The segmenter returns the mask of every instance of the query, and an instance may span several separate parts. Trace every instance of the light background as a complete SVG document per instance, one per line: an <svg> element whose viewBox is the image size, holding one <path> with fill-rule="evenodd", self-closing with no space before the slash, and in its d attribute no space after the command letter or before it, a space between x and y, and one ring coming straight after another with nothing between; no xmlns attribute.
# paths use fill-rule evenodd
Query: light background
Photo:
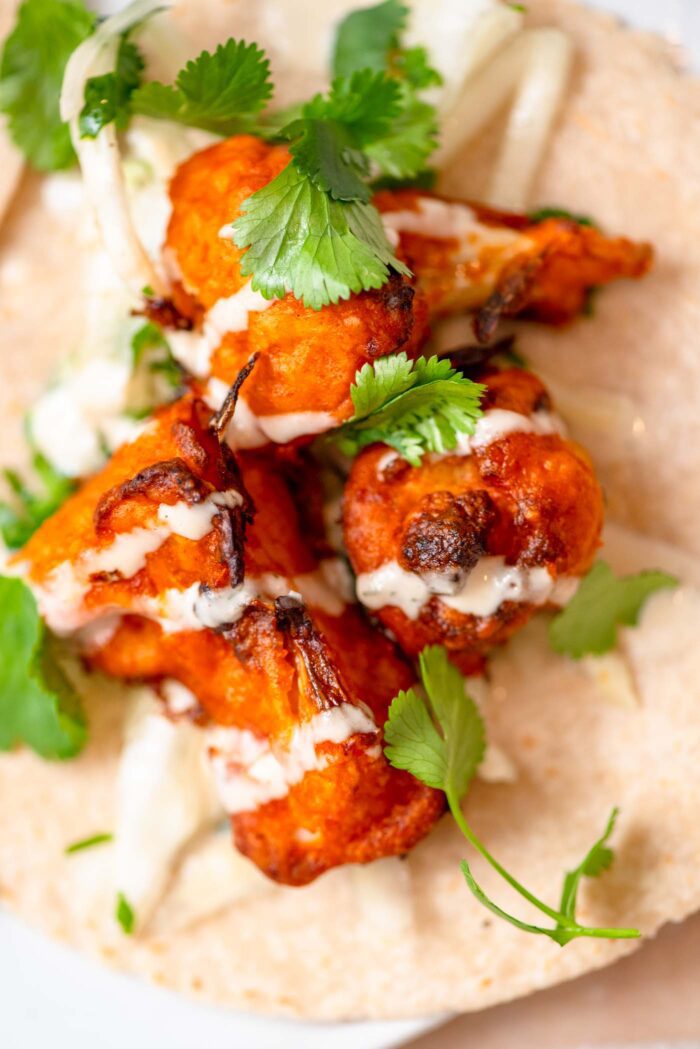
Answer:
<svg viewBox="0 0 700 1049"><path fill-rule="evenodd" d="M109 972L0 914L0 1046L4 1049L152 1049L154 1045L175 1049L280 1049L385 1049L400 1045L434 1027L437 1021L338 1025L313 1025L268 1021L204 1007L125 976ZM625 1039L644 1042L648 1049L661 1049L661 1039L675 1038L674 1049L700 1049L700 918L686 928L668 930L654 943L610 970L473 1017L465 1017L418 1038L414 1049L530 1049L567 1049L608 1043L608 1049L617 1049ZM665 33L688 50L700 66L700 0L589 0L591 5L618 13L639 26ZM113 9L121 4L110 0L104 6ZM673 986L673 1002L669 1002L668 987Z"/></svg>

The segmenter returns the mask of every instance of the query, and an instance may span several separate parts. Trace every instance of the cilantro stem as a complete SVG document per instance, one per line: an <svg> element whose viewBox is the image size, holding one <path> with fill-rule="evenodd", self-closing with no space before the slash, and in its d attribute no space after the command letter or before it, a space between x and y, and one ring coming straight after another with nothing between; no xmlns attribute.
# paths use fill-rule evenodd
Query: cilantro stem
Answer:
<svg viewBox="0 0 700 1049"><path fill-rule="evenodd" d="M583 937L609 939L631 939L640 937L639 930L632 928L611 928L582 926L574 919L552 908L535 896L506 870L497 861L470 828L461 809L459 798L454 791L448 790L446 794L449 807L453 817L465 837L499 875L527 901L556 922L556 929L547 929L529 924L508 914L486 897L474 880L467 863L463 861L462 870L474 895L495 914L505 919L525 931L547 935L563 946L574 938Z"/></svg>
<svg viewBox="0 0 700 1049"><path fill-rule="evenodd" d="M504 868L499 863L477 837L467 823L464 817L459 800L452 791L447 790L447 796L448 804L451 812L461 831L467 839L497 873L524 898L539 910L559 924L568 928L578 928L577 923L568 918L539 899L520 883Z"/></svg>

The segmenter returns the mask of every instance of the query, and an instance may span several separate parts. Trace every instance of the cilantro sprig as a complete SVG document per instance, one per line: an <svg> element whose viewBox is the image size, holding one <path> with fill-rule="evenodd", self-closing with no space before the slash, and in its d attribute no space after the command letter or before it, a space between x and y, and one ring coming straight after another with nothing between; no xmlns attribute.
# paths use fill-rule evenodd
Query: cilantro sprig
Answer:
<svg viewBox="0 0 700 1049"><path fill-rule="evenodd" d="M526 932L546 936L562 946L576 938L626 939L639 937L639 931L632 928L601 928L582 925L576 918L578 890L583 877L597 877L612 864L613 854L608 844L614 828L618 810L613 810L604 831L578 866L565 874L558 909L550 906L527 889L495 859L467 823L462 810L461 802L484 754L485 734L483 722L475 703L465 692L464 681L458 670L450 663L445 648L434 646L423 649L419 661L425 699L415 688L399 693L392 702L384 729L386 757L394 767L408 771L428 786L444 791L452 815L464 836L494 870L523 898L553 922L553 926L533 925L507 912L487 896L475 879L466 860L460 864L467 886L479 902L497 916Z"/></svg>
<svg viewBox="0 0 700 1049"><path fill-rule="evenodd" d="M41 486L40 492L33 492L22 478L15 470L3 469L2 474L12 494L12 502L0 501L0 534L6 547L12 550L21 548L45 520L52 516L74 490L76 482L59 473L40 452L35 450L32 457L32 466Z"/></svg>
<svg viewBox="0 0 700 1049"><path fill-rule="evenodd" d="M242 273L252 277L253 288L269 298L290 292L314 310L384 284L392 271L408 275L410 270L395 256L377 211L369 201L377 179L412 180L425 174L427 160L437 144L436 111L420 94L441 80L423 48L404 48L400 42L409 9L395 0L388 1L347 17L339 27L333 61L334 80L329 91L293 108L283 121L262 113L272 93L268 58L256 44L231 39L211 53L205 50L180 71L174 83L144 82L144 60L128 33L121 38L114 71L87 79L78 125L80 136L94 139L108 124L124 131L134 114L173 121L223 135L251 132L289 144L291 167L243 203L240 216L228 227L236 246L246 250ZM57 104L60 82L70 51L95 29L95 20L77 0L24 0L17 28L5 47L0 102L18 121L17 141L32 159L45 145L47 128L62 145L60 157L38 157L37 166L54 167L70 164L74 156L67 126L60 121ZM57 27L58 48L47 31L43 11L49 12ZM71 10L70 33L61 34L61 17Z"/></svg>
<svg viewBox="0 0 700 1049"><path fill-rule="evenodd" d="M77 696L55 658L49 637L39 614L35 599L26 585L20 579L0 577L0 605L3 613L0 619L0 750L8 750L20 742L28 745L44 758L72 758L81 750L86 738L86 727Z"/></svg>
<svg viewBox="0 0 700 1049"><path fill-rule="evenodd" d="M427 172L426 163L437 143L437 116L434 106L420 98L420 91L442 84L441 75L430 63L427 51L422 47L402 48L401 37L406 27L409 8L398 0L386 0L376 6L349 13L339 25L336 36L332 65L334 76L348 78L362 69L383 72L395 78L398 87L399 107L386 133L367 146L367 155L376 167L380 179L390 179L403 184L424 180Z"/></svg>
<svg viewBox="0 0 700 1049"><path fill-rule="evenodd" d="M407 6L397 0L386 0L378 5L349 12L338 26L334 44L332 65L335 76L348 76L357 70L363 68L379 71L385 71L389 55L399 49L401 34L405 27L409 11Z"/></svg>
<svg viewBox="0 0 700 1049"><path fill-rule="evenodd" d="M576 593L563 610L557 614L550 624L549 632L550 644L556 652L578 659L586 655L601 655L615 648L619 625L636 626L644 603L658 590L678 586L678 580L667 573L656 570L647 570L634 575L617 578L606 561L596 563L580 584Z"/></svg>
<svg viewBox="0 0 700 1049"><path fill-rule="evenodd" d="M0 112L7 114L9 131L14 142L36 169L43 171L59 170L71 166L75 158L68 127L59 116L59 95L67 61L74 49L95 30L96 18L80 0L25 0L19 7L14 27L5 42L0 59Z"/></svg>
<svg viewBox="0 0 700 1049"><path fill-rule="evenodd" d="M370 205L355 201L343 204L318 187L290 164L277 178L244 202L244 214L234 223L232 229L234 242L240 247L247 247L241 269L244 275L253 277L252 286L268 298L283 297L287 290L314 310L346 298L352 293L381 287L388 278L390 266L401 273L409 272L395 257L386 239L378 212Z"/></svg>
<svg viewBox="0 0 700 1049"><path fill-rule="evenodd" d="M327 95L319 95L295 110L290 121L275 131L276 138L289 144L294 172L285 169L275 180L242 203L242 214L230 227L235 245L248 250L243 261L243 273L252 277L252 286L269 299L286 289L314 309L347 298L350 294L380 286L388 279L390 269L408 275L408 269L396 258L384 232L378 213L369 203L372 182L378 178L412 179L420 175L438 140L435 108L418 97L421 90L440 81L439 73L430 67L425 49L401 49L400 40L408 9L394 0L379 5L350 15L339 26L333 61L334 80Z"/></svg>
<svg viewBox="0 0 700 1049"><path fill-rule="evenodd" d="M142 83L143 59L135 45L124 36L120 44L115 72L88 79L85 90L85 105L80 115L79 124L81 136L94 138L112 120L120 130L126 127L132 115L138 114L157 119L164 119L224 135L230 135L251 129L255 118L273 94L268 60L258 45L230 39L211 53L205 50L179 72L172 86L156 81Z"/></svg>
<svg viewBox="0 0 700 1049"><path fill-rule="evenodd" d="M410 361L404 352L378 359L374 364L367 363L357 372L350 392L355 411L353 417L333 433L332 437L345 454L352 455L371 443L382 442L394 448L412 465L419 466L422 455L429 452L442 453L455 448L459 435L472 435L477 419L483 414L479 404L486 387L467 378L452 366L449 361L435 356Z"/></svg>

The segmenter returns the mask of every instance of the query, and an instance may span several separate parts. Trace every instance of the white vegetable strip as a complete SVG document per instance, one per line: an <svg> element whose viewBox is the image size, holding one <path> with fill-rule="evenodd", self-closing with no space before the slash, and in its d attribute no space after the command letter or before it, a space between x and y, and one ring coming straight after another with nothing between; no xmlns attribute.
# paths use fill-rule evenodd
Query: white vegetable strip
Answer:
<svg viewBox="0 0 700 1049"><path fill-rule="evenodd" d="M522 28L523 14L500 0L462 0L458 5L451 0L434 0L429 4L413 4L409 17L409 24L406 40L407 44L426 47L432 63L439 69L443 78L443 86L431 90L432 97L442 117L446 116L458 100L465 82L493 57L499 48Z"/></svg>
<svg viewBox="0 0 700 1049"><path fill-rule="evenodd" d="M469 80L456 104L443 122L441 133L441 146L436 153L434 162L438 168L446 166L455 155L478 135L497 115L513 94L525 68L528 47L527 36L524 32L510 42L488 63Z"/></svg>
<svg viewBox="0 0 700 1049"><path fill-rule="evenodd" d="M141 242L131 219L115 124L105 127L95 139L81 139L77 122L84 103L85 84L89 78L114 70L120 35L161 9L170 6L169 0L136 0L123 11L102 23L94 34L82 43L72 55L66 68L60 103L61 117L70 124L72 141L80 163L87 196L93 209L105 247L118 274L135 296L140 296L143 288L150 285L157 295L165 292L166 282L150 259Z"/></svg>
<svg viewBox="0 0 700 1049"><path fill-rule="evenodd" d="M521 81L510 116L495 169L492 175L487 197L488 202L507 209L521 210L526 206L528 193L548 140L556 114L560 106L569 78L573 53L572 43L565 33L555 28L543 28L527 33L527 54Z"/></svg>

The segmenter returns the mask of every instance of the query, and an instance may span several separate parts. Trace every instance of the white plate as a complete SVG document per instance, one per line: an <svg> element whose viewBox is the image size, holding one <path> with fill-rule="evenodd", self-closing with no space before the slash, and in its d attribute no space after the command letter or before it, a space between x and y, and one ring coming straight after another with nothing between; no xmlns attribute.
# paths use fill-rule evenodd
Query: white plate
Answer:
<svg viewBox="0 0 700 1049"><path fill-rule="evenodd" d="M202 1006L134 979L107 970L23 926L7 915L0 914L0 986L2 990L2 1045L8 1049L96 1049L150 1049L154 1043L173 1049L191 1049L198 1044L211 1049L276 1049L283 1044L288 1049L385 1049L400 1045L442 1022L434 1018L418 1021L318 1025L269 1020ZM695 0L588 0L594 6L613 11L639 27L664 32L687 49L695 64L700 66L700 4Z"/></svg>

